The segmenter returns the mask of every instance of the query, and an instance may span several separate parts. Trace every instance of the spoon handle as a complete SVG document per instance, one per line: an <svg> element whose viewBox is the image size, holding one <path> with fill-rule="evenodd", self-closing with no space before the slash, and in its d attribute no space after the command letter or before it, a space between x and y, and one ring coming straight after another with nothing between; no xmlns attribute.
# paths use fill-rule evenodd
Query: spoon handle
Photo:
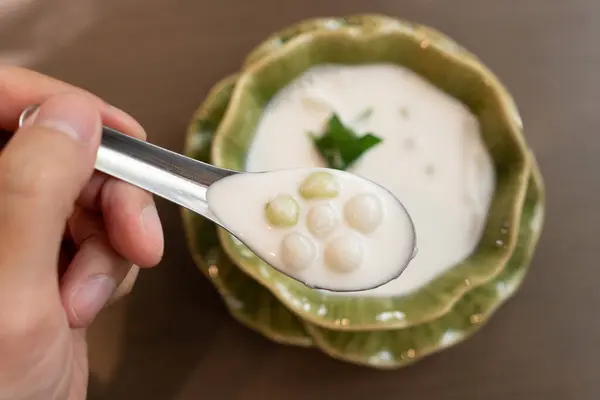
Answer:
<svg viewBox="0 0 600 400"><path fill-rule="evenodd" d="M215 217L209 209L206 200L206 190L211 184L237 172L216 167L190 158L146 142L134 138L107 127L103 127L102 140L98 151L95 168L100 171L139 187L198 213L214 221Z"/></svg>
<svg viewBox="0 0 600 400"><path fill-rule="evenodd" d="M141 188L200 214L214 221L218 222L208 206L206 198L207 189L212 183L238 172L220 168L198 161L149 143L128 136L109 127L103 126L101 143L96 158L95 168L100 171ZM33 105L24 109L20 116L18 123L19 127L23 126L25 120L34 113L39 105Z"/></svg>

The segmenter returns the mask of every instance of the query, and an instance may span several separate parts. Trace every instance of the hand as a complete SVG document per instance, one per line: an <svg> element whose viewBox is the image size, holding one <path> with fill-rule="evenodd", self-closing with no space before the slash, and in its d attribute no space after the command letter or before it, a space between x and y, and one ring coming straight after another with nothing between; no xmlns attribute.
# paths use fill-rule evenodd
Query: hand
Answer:
<svg viewBox="0 0 600 400"><path fill-rule="evenodd" d="M132 118L82 90L33 72L20 69L0 67L0 128L14 130L22 110L33 103L42 105L14 135L0 154L0 400L77 400L86 398L88 370L85 330L105 305L130 291L140 267L149 267L157 264L162 256L163 242L162 228L151 195L122 182L94 172L94 162L101 135L101 123L145 140L144 130Z"/></svg>

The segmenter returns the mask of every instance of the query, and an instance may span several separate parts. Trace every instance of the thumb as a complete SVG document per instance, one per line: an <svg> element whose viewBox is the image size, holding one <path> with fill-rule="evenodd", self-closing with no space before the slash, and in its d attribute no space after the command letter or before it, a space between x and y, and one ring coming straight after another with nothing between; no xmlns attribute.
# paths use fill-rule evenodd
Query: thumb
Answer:
<svg viewBox="0 0 600 400"><path fill-rule="evenodd" d="M51 98L44 103L24 126L16 132L0 155L0 293L4 290L13 291L23 289L22 285L41 289L40 282L57 286L56 269L62 237L67 220L82 189L93 173L95 158L101 135L101 119L97 107L85 97L77 94L67 94ZM7 285L13 286L13 290L8 290Z"/></svg>

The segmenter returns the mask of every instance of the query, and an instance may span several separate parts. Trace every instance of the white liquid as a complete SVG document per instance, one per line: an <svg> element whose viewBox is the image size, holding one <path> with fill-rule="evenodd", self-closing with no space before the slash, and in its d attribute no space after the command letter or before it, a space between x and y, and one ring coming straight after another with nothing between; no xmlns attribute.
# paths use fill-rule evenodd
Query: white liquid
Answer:
<svg viewBox="0 0 600 400"><path fill-rule="evenodd" d="M302 282L311 287L335 291L356 291L379 286L398 276L412 256L415 243L413 225L407 212L393 194L372 182L347 172L332 170L295 169L259 174L241 174L228 177L210 186L207 193L208 206L220 222L256 254L270 265L287 275ZM354 229L346 220L344 210L348 203L358 215L363 209L360 204L356 205L350 200L366 194L376 199L381 217L376 225L367 220L372 229L367 233ZM329 172L339 186L339 193L333 198L303 198L299 189L303 181L315 171ZM266 215L265 206L282 195L293 197L298 206L297 223L293 226L271 224ZM283 208L281 215L289 221L289 209L295 212L296 208Z"/></svg>
<svg viewBox="0 0 600 400"><path fill-rule="evenodd" d="M397 196L407 209L416 227L418 254L398 279L374 290L358 294L386 295L402 295L419 288L472 253L481 235L495 185L495 175L492 161L480 137L478 121L464 105L407 69L386 64L360 66L321 66L312 68L273 97L260 122L247 161L247 171L266 171L290 168L325 166L306 132L320 133L333 112L359 133L371 132L384 140L370 150L348 170L383 185ZM367 109L373 110L368 117L358 120Z"/></svg>

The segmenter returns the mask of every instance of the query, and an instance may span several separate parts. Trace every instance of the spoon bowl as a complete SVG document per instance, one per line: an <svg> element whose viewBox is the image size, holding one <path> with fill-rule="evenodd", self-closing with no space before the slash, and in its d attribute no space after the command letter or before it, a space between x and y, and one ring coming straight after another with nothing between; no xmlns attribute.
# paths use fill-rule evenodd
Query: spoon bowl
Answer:
<svg viewBox="0 0 600 400"><path fill-rule="evenodd" d="M339 292L361 291L375 288L399 277L416 253L414 225L407 211L399 200L388 190L371 181L345 171L322 168L299 168L265 172L236 174L223 178L209 187L207 193L208 206L220 224L270 266L311 288Z"/></svg>

